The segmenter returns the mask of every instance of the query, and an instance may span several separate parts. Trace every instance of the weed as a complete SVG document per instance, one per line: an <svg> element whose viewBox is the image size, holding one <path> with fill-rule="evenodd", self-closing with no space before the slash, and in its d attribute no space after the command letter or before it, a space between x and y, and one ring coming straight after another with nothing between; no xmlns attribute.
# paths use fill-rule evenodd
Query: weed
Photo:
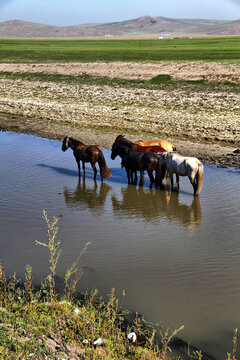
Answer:
<svg viewBox="0 0 240 360"><path fill-rule="evenodd" d="M47 232L48 242L46 243L40 242L36 240L36 244L39 245L46 247L49 249L50 256L49 257L50 269L50 273L47 277L47 281L49 285L50 295L52 301L55 294L55 282L56 268L59 258L61 252L59 249L60 245L60 241L56 241L56 237L58 233L59 228L56 225L58 221L57 217L53 217L52 222L47 216L47 214L45 210L43 210L43 218L45 219L47 226Z"/></svg>

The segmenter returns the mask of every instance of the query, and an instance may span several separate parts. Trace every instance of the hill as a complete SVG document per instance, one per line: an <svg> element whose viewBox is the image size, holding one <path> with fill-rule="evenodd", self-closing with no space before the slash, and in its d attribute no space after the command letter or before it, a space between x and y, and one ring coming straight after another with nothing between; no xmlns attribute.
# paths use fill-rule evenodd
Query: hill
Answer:
<svg viewBox="0 0 240 360"><path fill-rule="evenodd" d="M195 19L176 19L161 17L142 16L138 18L119 22L83 24L72 26L59 26L47 25L19 20L11 20L0 23L0 38L34 38L39 37L48 38L100 37L107 36L136 37L165 35L175 36L222 35L240 35L240 20L233 21L217 20Z"/></svg>

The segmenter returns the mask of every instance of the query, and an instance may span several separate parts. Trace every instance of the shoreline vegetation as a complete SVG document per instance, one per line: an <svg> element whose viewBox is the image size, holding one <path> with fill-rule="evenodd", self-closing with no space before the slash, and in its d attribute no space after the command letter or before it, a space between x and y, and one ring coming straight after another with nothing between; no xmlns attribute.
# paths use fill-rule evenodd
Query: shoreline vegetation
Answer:
<svg viewBox="0 0 240 360"><path fill-rule="evenodd" d="M215 359L210 355L189 345L178 337L184 326L174 330L164 329L163 325L149 323L137 313L132 318L124 308L125 291L123 291L121 301L116 298L114 289L111 290L107 301L99 297L96 288L87 294L79 296L76 291L82 274L80 262L90 243L86 244L76 259L66 271L64 278L64 290L57 292L55 281L57 265L61 255L60 242L57 238L58 232L58 221L57 217L49 218L43 209L43 217L46 223L47 242L36 241L36 245L45 247L49 253L49 273L42 281L41 286L34 287L31 264L26 266L25 279L18 280L15 274L7 278L0 263L0 357L8 360L23 359L64 359L68 360L79 359L143 359L156 360L193 359L200 360ZM227 354L227 360L236 360L238 331L234 330L232 352Z"/></svg>
<svg viewBox="0 0 240 360"><path fill-rule="evenodd" d="M36 245L46 247L49 252L49 273L37 289L33 284L32 269L31 265L26 265L25 279L20 282L14 274L8 280L0 263L0 357L6 359L76 359L159 359L166 359L171 345L181 340L175 338L177 333L182 330L183 326L170 332L168 328L165 332L162 325L155 325L148 323L136 313L134 320L127 320L127 311L123 310L125 292L123 291L121 302L116 298L114 288L110 292L108 302L98 297L97 289L88 294L77 296L77 285L81 278L82 271L80 267L80 261L90 244L86 244L79 255L67 270L64 277L64 290L57 294L55 281L57 265L61 254L60 242L57 238L58 230L58 220L55 216L50 220L43 209L43 217L46 223L47 242L36 241ZM194 350L194 355L200 359L201 352ZM182 345L188 346L183 341Z"/></svg>

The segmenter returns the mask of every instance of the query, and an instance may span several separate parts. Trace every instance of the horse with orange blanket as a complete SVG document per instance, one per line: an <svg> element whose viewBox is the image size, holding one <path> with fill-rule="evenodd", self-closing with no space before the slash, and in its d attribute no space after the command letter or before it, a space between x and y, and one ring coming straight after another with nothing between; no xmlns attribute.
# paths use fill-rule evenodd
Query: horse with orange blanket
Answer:
<svg viewBox="0 0 240 360"><path fill-rule="evenodd" d="M176 147L170 142L167 140L162 140L144 141L140 140L135 143L132 142L124 137L124 135L118 135L116 139L115 140L114 144L118 144L123 145L129 148L130 150L138 152L151 152L155 153L168 152L176 151Z"/></svg>
<svg viewBox="0 0 240 360"><path fill-rule="evenodd" d="M112 152L115 147L120 146L118 145L123 146L127 148L131 151L138 152L151 152L155 153L168 152L176 151L176 147L170 142L166 140L143 141L141 140L134 143L124 137L124 135L118 135L115 140L112 146ZM166 166L162 165L161 173L162 179L165 177L166 173ZM144 174L144 170L140 170L141 178L141 185L143 182ZM134 170L135 178L135 184L137 181L137 170ZM132 178L133 177L133 173L132 172L131 177Z"/></svg>

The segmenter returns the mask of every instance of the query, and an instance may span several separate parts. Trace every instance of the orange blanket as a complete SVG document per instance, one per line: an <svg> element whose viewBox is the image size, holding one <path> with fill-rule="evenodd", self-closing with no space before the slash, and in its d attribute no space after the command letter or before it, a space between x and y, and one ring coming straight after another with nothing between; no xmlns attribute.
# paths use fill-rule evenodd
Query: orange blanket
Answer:
<svg viewBox="0 0 240 360"><path fill-rule="evenodd" d="M175 150L176 149L174 145L168 141L166 140L155 140L151 141L138 141L135 143L139 146L138 147L137 151L141 151L139 152L146 151L151 151L156 153L159 152L171 152Z"/></svg>

